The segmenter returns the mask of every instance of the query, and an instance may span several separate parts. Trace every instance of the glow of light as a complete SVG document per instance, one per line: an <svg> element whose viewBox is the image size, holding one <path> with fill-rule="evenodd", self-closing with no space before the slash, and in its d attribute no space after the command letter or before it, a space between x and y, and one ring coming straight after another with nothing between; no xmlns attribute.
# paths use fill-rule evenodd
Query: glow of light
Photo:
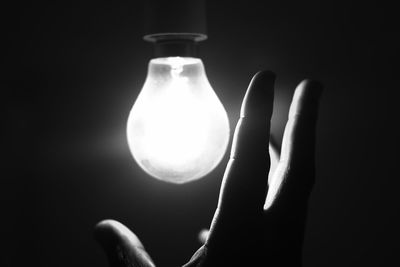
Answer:
<svg viewBox="0 0 400 267"><path fill-rule="evenodd" d="M149 64L149 71L144 85L129 115L127 130L128 143L133 157L140 167L153 177L166 181L176 183L182 183L198 179L204 176L214 169L223 157L229 141L229 121L225 110L209 83L201 60L197 58L167 57L152 59Z"/></svg>

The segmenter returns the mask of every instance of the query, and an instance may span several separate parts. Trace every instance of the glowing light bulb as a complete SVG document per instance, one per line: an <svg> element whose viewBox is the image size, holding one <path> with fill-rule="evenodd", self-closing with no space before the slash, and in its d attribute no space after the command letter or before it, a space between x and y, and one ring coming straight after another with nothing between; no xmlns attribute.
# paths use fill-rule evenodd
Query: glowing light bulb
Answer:
<svg viewBox="0 0 400 267"><path fill-rule="evenodd" d="M190 57L163 57L150 60L147 77L143 87L130 113L127 126L127 136L130 149L135 160L142 169L155 178L174 183L183 183L195 180L204 176L214 169L221 160L226 150L229 140L229 121L225 110L208 81L201 59Z"/></svg>

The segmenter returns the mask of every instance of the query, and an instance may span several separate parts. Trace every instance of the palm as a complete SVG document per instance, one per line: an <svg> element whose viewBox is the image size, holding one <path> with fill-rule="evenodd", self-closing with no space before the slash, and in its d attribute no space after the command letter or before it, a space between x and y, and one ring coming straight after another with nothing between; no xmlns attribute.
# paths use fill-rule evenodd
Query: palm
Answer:
<svg viewBox="0 0 400 267"><path fill-rule="evenodd" d="M317 117L318 99L322 88L317 82L303 81L297 88L292 102L284 135L279 163L269 182L267 176L270 166L270 158L268 153L270 121L272 113L275 74L268 72L260 72L253 78L242 104L241 115L235 131L231 155L224 176L217 209L214 216L206 243L197 251L185 267L234 266L301 266L301 252L308 197L315 179L314 168L315 126ZM108 254L112 267L121 266L154 266L137 237L123 226L115 222L107 222L99 223L96 231L98 239ZM119 253L115 253L115 247L119 247Z"/></svg>

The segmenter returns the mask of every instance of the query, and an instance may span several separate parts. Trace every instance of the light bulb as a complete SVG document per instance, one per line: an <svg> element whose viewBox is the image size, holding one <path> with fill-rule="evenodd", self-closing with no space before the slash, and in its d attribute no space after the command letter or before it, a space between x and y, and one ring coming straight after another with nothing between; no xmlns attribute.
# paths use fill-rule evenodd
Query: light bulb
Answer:
<svg viewBox="0 0 400 267"><path fill-rule="evenodd" d="M203 177L214 169L222 159L229 141L229 121L225 110L208 81L201 59L192 57L161 57L150 60L147 77L143 87L129 115L127 126L127 137L130 150L135 160L142 169L152 176L161 180L174 183L183 183L195 180Z"/></svg>

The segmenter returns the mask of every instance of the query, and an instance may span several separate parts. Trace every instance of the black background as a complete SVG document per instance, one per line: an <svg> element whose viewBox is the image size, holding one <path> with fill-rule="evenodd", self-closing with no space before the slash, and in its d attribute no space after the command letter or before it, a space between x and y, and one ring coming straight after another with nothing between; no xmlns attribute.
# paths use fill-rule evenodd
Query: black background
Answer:
<svg viewBox="0 0 400 267"><path fill-rule="evenodd" d="M203 180L180 186L171 185L149 178L134 162L128 150L125 137L126 118L146 76L147 64L152 54L151 46L143 41L143 15L141 2L36 1L29 3L15 2L1 5L1 116L2 120L1 223L1 266L107 266L106 259L93 239L92 228L100 219L113 218L127 224L141 239L158 266L177 266L187 261L198 246L197 233L209 225L217 200L219 188L227 155L217 169ZM280 141L292 93L297 83L307 77L322 81L325 85L318 128L317 155L318 179L310 201L310 209L304 249L304 266L395 266L398 258L399 223L397 157L397 135L394 130L398 122L397 93L398 31L396 10L382 1L358 3L354 1L225 1L208 1L207 17L209 39L201 45L201 55L210 81L227 110L233 130L237 118L241 101L251 76L260 69L270 69L278 74L272 132Z"/></svg>

